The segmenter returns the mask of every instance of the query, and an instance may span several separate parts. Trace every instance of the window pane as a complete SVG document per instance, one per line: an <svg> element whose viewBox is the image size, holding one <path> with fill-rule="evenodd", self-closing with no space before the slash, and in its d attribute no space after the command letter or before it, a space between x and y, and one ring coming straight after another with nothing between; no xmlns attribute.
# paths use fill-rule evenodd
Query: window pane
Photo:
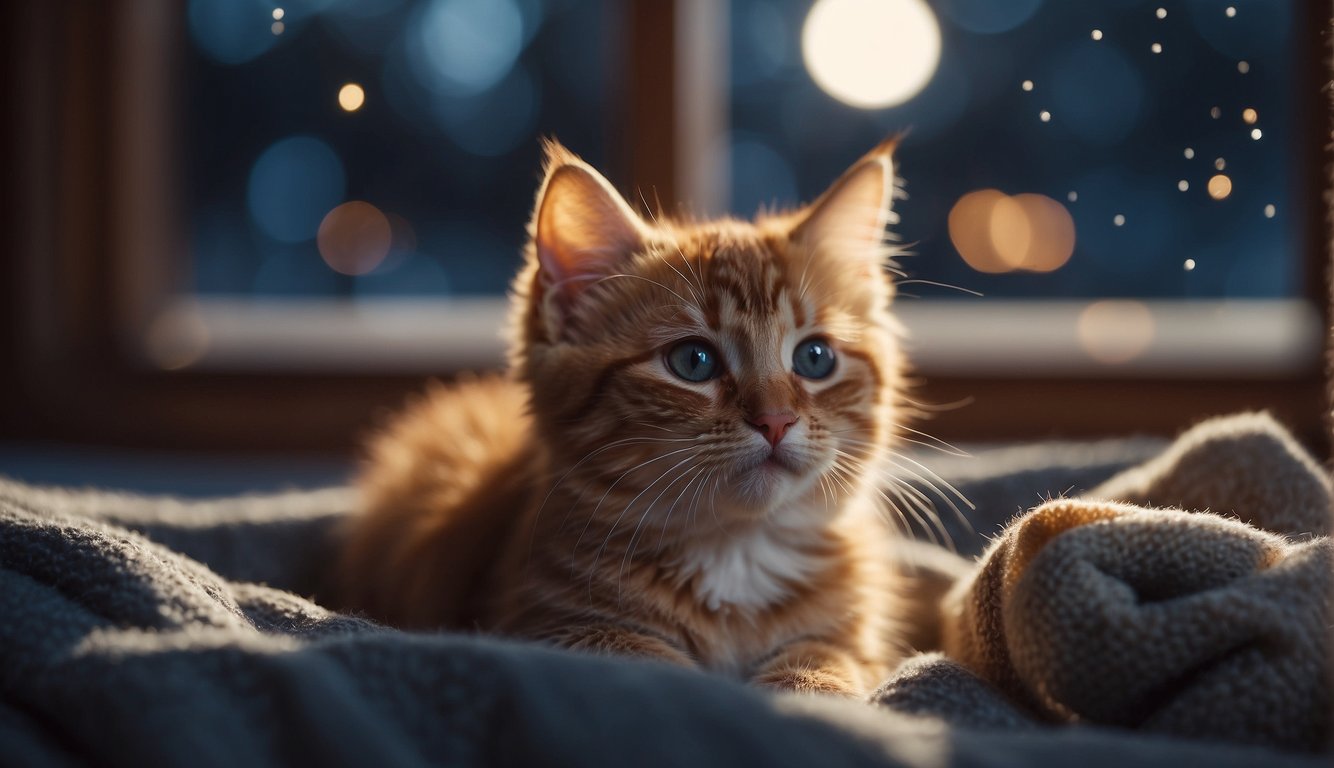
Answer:
<svg viewBox="0 0 1334 768"><path fill-rule="evenodd" d="M613 146L605 129L616 72L614 20L602 2L502 0L193 0L188 5L185 114L186 194L194 291L203 294L340 297L500 294L515 271L540 161L539 136L554 135L598 165Z"/></svg>
<svg viewBox="0 0 1334 768"><path fill-rule="evenodd" d="M1302 295L1304 176L1316 167L1304 157L1298 91L1304 66L1297 3L1206 0L1168 3L1115 0L938 0L819 0L733 0L731 7L731 208L742 212L811 199L863 149L896 130L911 129L898 156L908 198L899 201L897 233L911 254L900 262L911 276L982 292L989 297L1284 298ZM968 298L958 292L916 283L906 292L941 298Z"/></svg>

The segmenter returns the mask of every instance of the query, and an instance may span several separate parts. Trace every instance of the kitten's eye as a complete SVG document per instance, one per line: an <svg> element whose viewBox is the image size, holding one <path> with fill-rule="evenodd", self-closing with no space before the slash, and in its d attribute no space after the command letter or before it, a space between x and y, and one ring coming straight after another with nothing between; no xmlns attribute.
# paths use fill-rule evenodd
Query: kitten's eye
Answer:
<svg viewBox="0 0 1334 768"><path fill-rule="evenodd" d="M668 351L666 358L668 366L675 375L687 381L696 382L706 381L718 375L720 367L717 354L711 346L699 340L689 340L677 344Z"/></svg>
<svg viewBox="0 0 1334 768"><path fill-rule="evenodd" d="M810 379L822 379L828 376L834 371L835 357L832 347L823 338L814 337L800 342L794 350L793 363L793 369L798 375Z"/></svg>

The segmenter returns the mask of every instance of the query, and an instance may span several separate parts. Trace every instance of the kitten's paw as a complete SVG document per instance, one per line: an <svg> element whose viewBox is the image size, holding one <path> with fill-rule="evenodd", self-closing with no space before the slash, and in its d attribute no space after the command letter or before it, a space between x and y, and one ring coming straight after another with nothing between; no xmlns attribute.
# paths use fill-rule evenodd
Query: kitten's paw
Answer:
<svg viewBox="0 0 1334 768"><path fill-rule="evenodd" d="M759 685L777 690L805 694L830 695L848 697L858 697L862 693L844 677L835 671L817 668L788 668L763 672L752 681Z"/></svg>

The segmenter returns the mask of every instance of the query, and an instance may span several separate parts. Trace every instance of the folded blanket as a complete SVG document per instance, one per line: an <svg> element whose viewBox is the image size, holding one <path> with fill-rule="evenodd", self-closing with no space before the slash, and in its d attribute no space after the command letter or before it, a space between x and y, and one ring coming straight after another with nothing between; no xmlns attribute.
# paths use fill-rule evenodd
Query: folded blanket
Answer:
<svg viewBox="0 0 1334 768"><path fill-rule="evenodd" d="M1149 732L1309 751L1329 750L1334 733L1331 694L1334 689L1334 541L1327 537L1334 525L1329 479L1293 440L1267 416L1248 415L1209 421L1184 435L1161 457L1110 479L1081 499L1062 499L1043 504L1010 525L986 553L974 574L958 584L944 606L945 649L980 681L942 659L917 659L880 693L879 700L936 712L963 711L974 720L1000 725L1031 719L1106 724Z"/></svg>

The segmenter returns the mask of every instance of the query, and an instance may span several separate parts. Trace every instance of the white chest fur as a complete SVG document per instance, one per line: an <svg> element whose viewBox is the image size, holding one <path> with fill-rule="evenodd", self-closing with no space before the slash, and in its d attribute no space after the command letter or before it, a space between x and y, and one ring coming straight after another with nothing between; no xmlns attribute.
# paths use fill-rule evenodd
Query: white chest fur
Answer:
<svg viewBox="0 0 1334 768"><path fill-rule="evenodd" d="M683 554L681 566L683 576L694 579L694 588L697 598L710 610L720 610L727 607L755 610L775 603L787 596L792 585L804 581L820 567L823 561L796 545L801 533L790 530L761 526L741 533L728 534L721 531L709 541L698 542Z"/></svg>

